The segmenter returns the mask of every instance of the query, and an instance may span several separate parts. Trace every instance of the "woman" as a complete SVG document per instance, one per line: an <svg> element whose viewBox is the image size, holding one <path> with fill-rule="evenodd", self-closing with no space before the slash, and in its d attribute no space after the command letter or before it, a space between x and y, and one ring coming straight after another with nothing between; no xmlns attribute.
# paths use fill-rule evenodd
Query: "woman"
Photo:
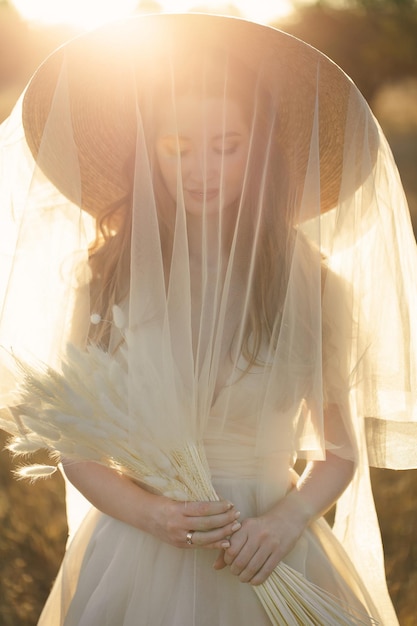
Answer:
<svg viewBox="0 0 417 626"><path fill-rule="evenodd" d="M202 15L141 17L79 38L55 52L35 74L23 98L21 114L27 162L36 161L24 206L13 203L21 218L2 321L1 344L32 353L55 367L64 358L66 342L98 345L127 376L125 447L141 452L144 438L156 456L201 441L218 499L181 497L160 487L160 475L144 480L120 464L116 468L80 452L66 456L62 443L68 418L63 415L54 446L61 454L66 475L94 506L70 546L39 624L228 624L298 623L292 612L298 597L289 602L293 622L267 614L255 592L282 561L336 599L347 624L396 623L384 581L380 543L367 470L368 449L379 463L392 454L415 404L417 380L412 357L417 335L412 319L417 296L411 280L416 264L415 247L394 165L379 128L357 90L339 68L310 47L278 31L239 20ZM34 306L24 332L15 337L19 271L28 282L29 258ZM102 425L111 446L116 444L118 430L107 421L106 391L92 377L92 403L85 406L84 432L94 411L103 411ZM38 437L48 437L5 391L3 400ZM320 517L338 500L335 529L347 551ZM13 155L15 135L6 129L3 143ZM292 471L297 457L308 461L300 478ZM89 443L97 448L99 435L90 428ZM70 388L74 372L64 367ZM387 308L380 312L381 291ZM12 379L19 376L5 363ZM181 455L179 467L191 460Z"/></svg>

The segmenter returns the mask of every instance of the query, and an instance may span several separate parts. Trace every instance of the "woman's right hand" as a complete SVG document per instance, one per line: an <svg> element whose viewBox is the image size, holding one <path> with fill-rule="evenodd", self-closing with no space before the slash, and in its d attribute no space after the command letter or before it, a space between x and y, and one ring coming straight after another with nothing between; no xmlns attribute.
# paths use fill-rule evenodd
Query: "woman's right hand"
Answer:
<svg viewBox="0 0 417 626"><path fill-rule="evenodd" d="M154 500L151 515L153 522L148 530L152 535L165 542L180 548L193 548L226 549L230 546L229 537L242 526L238 520L240 514L230 502L223 500L212 502L205 501L201 502L178 502L162 496L153 496ZM191 543L187 543L187 533L190 538Z"/></svg>
<svg viewBox="0 0 417 626"><path fill-rule="evenodd" d="M79 491L99 510L123 522L142 530L171 545L181 548L196 548L226 549L231 546L228 538L242 526L238 521L239 513L230 502L224 500L213 502L178 502L167 497L151 493L128 478L105 466L92 462L74 462L63 459L62 462L66 475ZM187 543L187 533L190 538L191 543Z"/></svg>

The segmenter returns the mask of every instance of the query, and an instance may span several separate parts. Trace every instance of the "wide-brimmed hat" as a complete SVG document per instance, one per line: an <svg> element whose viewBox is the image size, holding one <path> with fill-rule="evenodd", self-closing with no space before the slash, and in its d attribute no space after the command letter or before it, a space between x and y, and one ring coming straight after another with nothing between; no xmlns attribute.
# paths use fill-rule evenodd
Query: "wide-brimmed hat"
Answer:
<svg viewBox="0 0 417 626"><path fill-rule="evenodd" d="M353 114L365 130L369 113L361 95L346 74L327 57L309 45L290 35L271 27L236 18L197 14L164 14L139 16L104 27L71 40L51 54L38 69L28 85L23 102L23 123L28 145L44 173L66 196L80 204L82 208L95 215L103 208L127 193L126 162L135 147L137 118L135 97L132 88L132 63L135 68L135 90L146 90L151 66L164 50L174 51L176 44L189 48L190 53L205 46L226 49L255 71L262 70L263 79L279 104L279 115L283 118L281 144L288 153L296 153L300 180L304 181L311 139L313 111L319 101L318 137L320 153L321 210L326 211L335 206L339 197L344 154L347 116ZM65 76L72 126L71 135L62 120L50 117L57 85ZM75 142L79 160L80 192L74 193L74 182L69 180L67 155L69 139ZM47 123L51 128L45 133Z"/></svg>

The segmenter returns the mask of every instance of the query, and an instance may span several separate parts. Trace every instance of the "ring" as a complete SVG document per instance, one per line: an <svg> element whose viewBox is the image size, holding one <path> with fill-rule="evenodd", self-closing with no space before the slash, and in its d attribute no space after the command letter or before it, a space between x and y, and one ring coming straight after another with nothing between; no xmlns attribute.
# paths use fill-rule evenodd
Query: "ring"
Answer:
<svg viewBox="0 0 417 626"><path fill-rule="evenodd" d="M186 535L186 543L189 545L193 545L192 536L193 538L194 531L188 531Z"/></svg>

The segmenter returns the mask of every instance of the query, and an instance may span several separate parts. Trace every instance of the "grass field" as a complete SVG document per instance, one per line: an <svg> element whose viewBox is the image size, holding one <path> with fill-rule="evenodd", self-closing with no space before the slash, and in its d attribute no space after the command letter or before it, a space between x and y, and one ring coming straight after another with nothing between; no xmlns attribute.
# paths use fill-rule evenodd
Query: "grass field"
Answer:
<svg viewBox="0 0 417 626"><path fill-rule="evenodd" d="M0 459L0 626L34 626L58 568L64 551L66 532L63 485L62 478L57 474L52 478L33 485L15 480L10 472L11 465L9 455L3 451ZM374 470L372 476L375 496L385 548L387 577L392 598L400 619L401 626L415 626L417 622L417 471L395 472L384 470ZM0 447L4 446L5 436L0 435Z"/></svg>

